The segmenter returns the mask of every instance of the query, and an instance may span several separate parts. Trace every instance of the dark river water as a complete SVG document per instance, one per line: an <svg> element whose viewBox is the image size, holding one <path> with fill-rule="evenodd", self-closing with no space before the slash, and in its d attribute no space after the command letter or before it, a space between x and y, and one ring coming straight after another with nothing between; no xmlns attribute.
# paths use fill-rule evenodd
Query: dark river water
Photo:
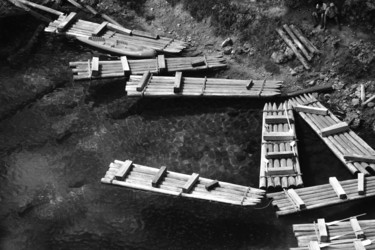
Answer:
<svg viewBox="0 0 375 250"><path fill-rule="evenodd" d="M8 85L55 79L50 75L66 79L65 86L56 90L32 103L0 122L0 249L230 249L287 249L296 245L292 230L292 223L307 223L321 217L332 220L367 212L366 219L374 218L373 199L303 213L280 218L276 218L273 207L266 201L255 208L246 208L160 195L100 184L100 179L104 176L111 161L129 159L139 164L156 167L167 166L169 170L190 174L194 171L202 176L243 185L258 187L261 132L262 101L220 99L150 100L128 100L124 95L122 80L112 81L100 84L74 83L66 76L68 61L89 59L90 52L64 39L44 37L25 65L12 69L5 65L1 71L1 83ZM308 186L327 183L330 176L335 176L340 180L353 178L345 168L302 120L297 118L298 146L304 182ZM374 147L374 136L363 131L359 134ZM54 47L50 43L61 43Z"/></svg>

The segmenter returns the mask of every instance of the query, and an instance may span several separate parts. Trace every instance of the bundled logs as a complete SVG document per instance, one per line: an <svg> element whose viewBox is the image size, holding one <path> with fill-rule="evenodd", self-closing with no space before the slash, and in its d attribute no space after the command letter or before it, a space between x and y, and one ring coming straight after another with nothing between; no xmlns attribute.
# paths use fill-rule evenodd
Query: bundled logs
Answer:
<svg viewBox="0 0 375 250"><path fill-rule="evenodd" d="M363 178L363 184L359 185L362 181L361 178L342 181L338 181L335 177L331 177L328 184L321 185L296 189L293 193L285 191L267 194L267 197L273 199L272 203L277 209L276 214L279 216L301 212L301 211L314 209L343 203L351 201L375 196L375 177L373 176ZM362 190L364 186L364 192Z"/></svg>
<svg viewBox="0 0 375 250"><path fill-rule="evenodd" d="M351 173L356 174L360 172L369 175L369 170L374 171L375 169L375 150L370 147L367 143L352 131L349 129L348 124L342 122L311 95L312 94L291 98L290 101L293 107L300 115L322 139L332 151L345 165ZM317 113L319 109L321 113Z"/></svg>
<svg viewBox="0 0 375 250"><path fill-rule="evenodd" d="M263 111L262 142L261 153L261 162L259 188L264 189L275 188L302 187L303 184L298 156L293 112L290 103L287 101L279 105L268 103L265 104Z"/></svg>
<svg viewBox="0 0 375 250"><path fill-rule="evenodd" d="M137 97L195 97L199 96L212 97L256 97L260 98L267 97L271 97L280 95L280 87L283 82L272 80L241 80L227 79L180 77L177 73L175 77L171 77L151 76L150 78L142 90L137 90L137 87L141 80L142 76L131 75L125 89L128 96ZM176 77L180 82L176 83Z"/></svg>
<svg viewBox="0 0 375 250"><path fill-rule="evenodd" d="M213 56L186 57L170 58L165 58L164 55L158 55L158 58L152 59L128 60L126 56L121 58L121 60L105 61L99 61L99 73L96 77L91 76L89 66L92 60L88 63L87 61L75 62L70 62L69 65L73 71L73 80L100 79L105 78L122 77L131 74L135 75L142 74L146 71L148 71L154 74L165 73L179 71L193 71L209 69L225 68L226 66L225 60L221 55ZM125 60L129 68L124 67ZM200 60L204 64L197 64Z"/></svg>
<svg viewBox="0 0 375 250"><path fill-rule="evenodd" d="M119 186L175 196L199 199L224 203L241 206L254 206L259 203L264 196L265 191L259 189L223 182L213 180L200 177L199 174L194 173L190 175L168 171L166 167L161 167L160 169L134 164L131 160L123 161L116 160L110 164L109 168L101 182L106 184L110 184Z"/></svg>

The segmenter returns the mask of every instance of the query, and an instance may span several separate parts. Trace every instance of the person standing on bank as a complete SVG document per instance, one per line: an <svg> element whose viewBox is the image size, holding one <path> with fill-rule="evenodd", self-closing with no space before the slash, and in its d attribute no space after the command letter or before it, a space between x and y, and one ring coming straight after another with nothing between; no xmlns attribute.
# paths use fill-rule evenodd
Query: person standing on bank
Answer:
<svg viewBox="0 0 375 250"><path fill-rule="evenodd" d="M329 6L330 7L327 7L325 11L323 25L322 29L326 29L327 21L327 17L330 20L334 19L336 23L338 26L339 30L341 30L341 24L340 26L338 15L339 17L338 9L332 1Z"/></svg>
<svg viewBox="0 0 375 250"><path fill-rule="evenodd" d="M312 15L314 22L314 28L318 26L320 24L322 27L323 25L324 19L327 7L326 3L323 3L323 1L318 1L316 7L315 11L312 14Z"/></svg>

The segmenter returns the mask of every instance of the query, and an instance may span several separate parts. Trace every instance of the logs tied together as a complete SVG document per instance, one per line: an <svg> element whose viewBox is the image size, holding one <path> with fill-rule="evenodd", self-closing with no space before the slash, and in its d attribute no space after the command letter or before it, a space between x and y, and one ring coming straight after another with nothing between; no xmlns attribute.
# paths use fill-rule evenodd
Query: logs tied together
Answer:
<svg viewBox="0 0 375 250"><path fill-rule="evenodd" d="M201 96L210 97L254 97L258 98L271 97L280 95L280 87L283 82L272 80L240 80L228 79L206 78L181 77L181 81L177 90L175 87L175 77L170 77L152 76L147 86L141 91L137 91L136 87L141 79L141 76L132 75L126 85L126 91L128 96L137 97L197 97ZM251 87L248 87L249 81L253 81Z"/></svg>
<svg viewBox="0 0 375 250"><path fill-rule="evenodd" d="M165 58L161 54L157 58L153 59L127 60L129 67L129 73L134 75L143 74L144 71L149 71L157 74L163 72L163 73L179 71L196 71L200 70L224 68L226 67L225 59L221 55L213 56L187 57ZM96 77L90 77L87 61L75 62L70 62L69 64L73 73L73 80L99 79L106 78L123 77L124 75L123 60L114 60L112 61L99 61L99 75ZM202 60L205 64L194 66L192 63L198 60Z"/></svg>
<svg viewBox="0 0 375 250"><path fill-rule="evenodd" d="M272 204L279 210L275 213L279 216L296 213L301 211L314 209L343 203L375 196L375 177L373 176L364 178L364 182L365 190L363 194L359 194L358 183L358 179L347 180L339 182L346 195L346 198L340 197L337 192L337 191L333 185L333 183L303 188L297 189L295 191L298 196L305 204L305 208L303 209L298 208L292 198L285 192L280 192L267 194L267 198L272 198Z"/></svg>
<svg viewBox="0 0 375 250"><path fill-rule="evenodd" d="M105 175L101 180L102 183L120 186L147 191L175 196L199 199L224 203L241 206L253 206L261 202L261 199L264 197L265 191L258 189L224 182L220 182L209 189L205 187L214 181L213 180L200 177L199 174L188 175L169 171L164 167L160 169L135 164L130 161L121 162L116 160L110 164L109 168ZM130 170L127 169L130 165Z"/></svg>
<svg viewBox="0 0 375 250"><path fill-rule="evenodd" d="M326 115L321 115L306 111L307 112L298 112L300 115L322 139L336 156L342 161L352 174L356 174L360 172L369 175L369 171L367 170L375 171L375 163L371 163L371 156L375 156L375 150L370 147L367 143L342 123L338 118L329 111L328 111ZM312 95L305 95L291 98L291 105L295 107L299 105L315 108L325 108L322 104L315 99Z"/></svg>
<svg viewBox="0 0 375 250"><path fill-rule="evenodd" d="M261 153L261 163L259 187L263 189L274 188L303 187L303 182L301 176L295 132L294 118L290 103L288 101L277 106L275 103L266 103L263 110L262 142ZM274 140L267 140L267 135L272 135L274 136ZM288 139L285 135L293 137Z"/></svg>

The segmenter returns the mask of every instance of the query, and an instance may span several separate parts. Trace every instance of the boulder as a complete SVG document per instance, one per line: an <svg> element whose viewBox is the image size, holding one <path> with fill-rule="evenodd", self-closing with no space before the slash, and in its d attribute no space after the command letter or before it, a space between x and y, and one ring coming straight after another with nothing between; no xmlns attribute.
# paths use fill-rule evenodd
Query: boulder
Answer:
<svg viewBox="0 0 375 250"><path fill-rule="evenodd" d="M233 42L231 38L228 38L226 39L222 42L221 47L232 46L233 44Z"/></svg>
<svg viewBox="0 0 375 250"><path fill-rule="evenodd" d="M278 52L273 52L271 56L271 58L274 62L278 64L284 63L288 60L287 59L284 53Z"/></svg>

